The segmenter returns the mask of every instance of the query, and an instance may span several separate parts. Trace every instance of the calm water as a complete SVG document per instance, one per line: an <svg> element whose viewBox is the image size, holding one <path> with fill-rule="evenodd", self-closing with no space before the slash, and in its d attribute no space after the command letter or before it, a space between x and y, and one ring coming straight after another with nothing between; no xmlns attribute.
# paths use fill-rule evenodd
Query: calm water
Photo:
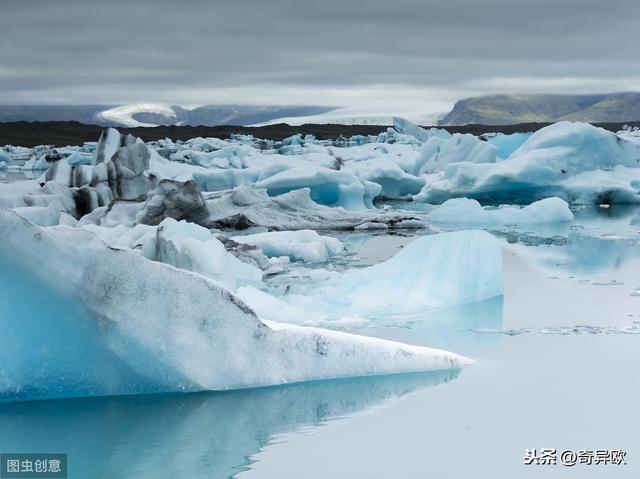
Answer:
<svg viewBox="0 0 640 479"><path fill-rule="evenodd" d="M478 362L458 374L447 372L319 382L224 393L107 398L0 405L0 452L68 452L71 478L230 478L492 478L532 477L593 478L640 477L640 416L637 405L640 383L640 208L613 208L609 210L582 210L571 227L493 232L504 241L504 298L357 329L357 333L445 348L473 357ZM548 447L562 449L626 449L627 466L523 466L524 449ZM341 235L351 253L342 266L363 266L384 260L413 238L407 235L359 234ZM286 275L276 281L287 282Z"/></svg>

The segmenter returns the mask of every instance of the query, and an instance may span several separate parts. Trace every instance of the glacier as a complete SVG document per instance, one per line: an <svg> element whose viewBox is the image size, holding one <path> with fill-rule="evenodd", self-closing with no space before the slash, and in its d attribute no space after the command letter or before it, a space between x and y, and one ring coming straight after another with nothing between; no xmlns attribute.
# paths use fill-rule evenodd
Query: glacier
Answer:
<svg viewBox="0 0 640 479"><path fill-rule="evenodd" d="M0 314L3 330L0 340L0 395L3 400L17 400L172 391L216 390L270 385L325 378L459 368L471 361L449 352L326 330L260 321L249 307L227 290L203 276L147 259L126 249L111 249L90 232L68 227L38 228L12 211L0 210L0 257L3 267L0 273L4 287L0 291Z"/></svg>

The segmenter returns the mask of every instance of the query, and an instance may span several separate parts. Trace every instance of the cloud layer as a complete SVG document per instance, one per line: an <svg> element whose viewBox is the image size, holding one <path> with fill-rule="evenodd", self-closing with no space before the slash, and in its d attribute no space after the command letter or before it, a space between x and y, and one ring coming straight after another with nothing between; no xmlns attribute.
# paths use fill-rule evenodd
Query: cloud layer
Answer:
<svg viewBox="0 0 640 479"><path fill-rule="evenodd" d="M359 106L372 105L388 106L424 104L427 110L446 109L452 101L464 96L502 92L603 92L640 89L640 65L636 40L640 25L640 2L633 0L608 4L599 0L539 0L531 3L508 0L465 0L433 1L417 0L325 1L289 0L194 0L172 1L4 0L0 17L0 103L112 103L154 101L187 104L221 103L314 104Z"/></svg>

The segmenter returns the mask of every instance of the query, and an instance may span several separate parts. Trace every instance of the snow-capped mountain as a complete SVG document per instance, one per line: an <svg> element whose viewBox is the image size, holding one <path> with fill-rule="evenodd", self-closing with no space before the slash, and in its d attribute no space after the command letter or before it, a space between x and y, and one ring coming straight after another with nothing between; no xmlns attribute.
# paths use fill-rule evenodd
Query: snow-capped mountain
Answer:
<svg viewBox="0 0 640 479"><path fill-rule="evenodd" d="M276 118L304 116L321 114L333 109L333 107L313 106L267 106L245 105L218 105L184 106L159 103L135 103L123 105L0 105L0 122L27 121L77 121L81 123L117 127L167 126L172 125L212 126L228 124L239 125L246 125L270 121Z"/></svg>
<svg viewBox="0 0 640 479"><path fill-rule="evenodd" d="M133 104L117 106L100 112L96 114L96 118L105 123L110 123L123 126L132 127L143 127L156 126L160 124L165 124L165 120L170 120L172 124L178 120L178 115L174 109L177 107L169 105L156 103L140 103L138 104ZM137 118L146 116L148 120L153 120L149 116L155 117L157 121L141 121Z"/></svg>

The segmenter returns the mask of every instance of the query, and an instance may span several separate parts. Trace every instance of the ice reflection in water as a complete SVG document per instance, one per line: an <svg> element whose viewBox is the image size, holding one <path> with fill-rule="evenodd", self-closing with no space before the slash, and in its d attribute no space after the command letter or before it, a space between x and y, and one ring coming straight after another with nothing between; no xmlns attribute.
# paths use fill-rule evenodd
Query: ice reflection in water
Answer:
<svg viewBox="0 0 640 479"><path fill-rule="evenodd" d="M4 404L0 405L0 452L18 451L25 452L52 451L69 453L69 477L95 478L200 477L225 478L247 468L252 462L250 457L281 434L296 431L309 426L316 426L378 406L411 393L451 381L457 377L459 371L441 371L436 372L301 383L285 386L225 392L182 395L162 395L128 396Z"/></svg>

